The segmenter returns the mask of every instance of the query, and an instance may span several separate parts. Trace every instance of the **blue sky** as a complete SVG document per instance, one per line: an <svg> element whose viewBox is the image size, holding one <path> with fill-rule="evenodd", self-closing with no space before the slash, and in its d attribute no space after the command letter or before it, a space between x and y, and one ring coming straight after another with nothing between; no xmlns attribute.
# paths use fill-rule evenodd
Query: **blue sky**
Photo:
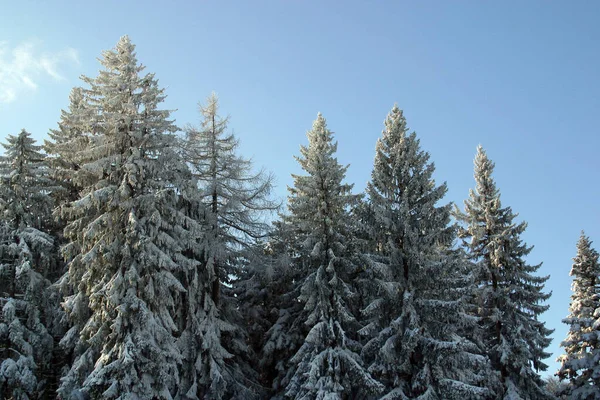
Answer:
<svg viewBox="0 0 600 400"><path fill-rule="evenodd" d="M61 109L67 106L69 92L81 74L96 76L101 51L113 47L121 35L128 34L137 46L138 58L168 91L166 107L178 110L173 114L179 126L198 122L196 105L214 90L219 94L223 113L232 115L230 126L242 141L242 153L277 175L277 196L285 196L291 173L300 172L293 158L318 112L323 113L339 142L339 161L350 164L347 179L361 192L371 172L375 144L387 113L396 102L437 166L436 179L449 185L447 200L461 205L474 183L472 162L477 144L482 144L496 164L496 178L504 202L530 224L523 238L535 248L529 258L532 263L544 262L539 273L551 276L546 287L553 292L550 310L542 317L555 332L549 361L551 374L559 367L554 361L567 328L559 321L568 314L571 279L568 275L580 230L585 229L600 250L599 169L600 51L599 1L346 1L236 1L142 2L109 0L100 2L24 1L3 3L0 32L0 138L25 128L41 140L59 119Z"/></svg>

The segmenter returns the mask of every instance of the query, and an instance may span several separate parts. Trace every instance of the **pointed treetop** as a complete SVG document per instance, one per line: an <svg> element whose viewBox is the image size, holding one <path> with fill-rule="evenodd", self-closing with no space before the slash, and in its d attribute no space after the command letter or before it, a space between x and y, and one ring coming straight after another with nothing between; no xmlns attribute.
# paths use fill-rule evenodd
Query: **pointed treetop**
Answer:
<svg viewBox="0 0 600 400"><path fill-rule="evenodd" d="M5 156L6 157L14 160L25 155L26 151L33 159L33 161L37 161L43 156L37 152L42 148L35 145L35 140L30 136L32 135L23 128L17 136L8 135L7 140L8 143L2 143L2 146L7 150Z"/></svg>
<svg viewBox="0 0 600 400"><path fill-rule="evenodd" d="M321 112L319 112L316 119L313 123L312 128L307 133L307 137L309 141L308 147L304 146L301 146L301 153L305 156L307 156L307 152L309 148L313 148L321 150L326 150L331 155L337 151L337 142L333 142L333 132L327 128L327 123Z"/></svg>
<svg viewBox="0 0 600 400"><path fill-rule="evenodd" d="M136 74L145 68L141 65L138 65L138 62L135 51L135 45L130 41L129 37L126 35L120 38L114 49L102 51L102 58L99 59L100 63L108 69L108 70L126 72Z"/></svg>
<svg viewBox="0 0 600 400"><path fill-rule="evenodd" d="M313 123L312 128L307 134L309 141L314 140L318 137L328 133L331 134L331 132L327 128L327 123L321 112L318 112L317 117Z"/></svg>
<svg viewBox="0 0 600 400"><path fill-rule="evenodd" d="M492 176L495 166L494 162L491 161L488 156L482 145L478 145L477 152L474 162L474 176L476 183L476 190L479 195L482 195L489 199L495 199L498 201L497 206L500 207L500 198L499 191L496 186L496 184Z"/></svg>
<svg viewBox="0 0 600 400"><path fill-rule="evenodd" d="M592 247L592 242L588 236L586 236L584 231L582 230L577 243L577 255L573 259L574 263L569 275L573 276L584 273L590 273L596 276L598 271L592 271L582 270L582 268L587 269L591 268L594 269L597 265L599 255Z"/></svg>
<svg viewBox="0 0 600 400"><path fill-rule="evenodd" d="M484 148L480 143L477 147L477 152L476 156L474 160L475 170L475 178L486 176L490 183L495 184L491 175L495 167L495 164L489 158Z"/></svg>
<svg viewBox="0 0 600 400"><path fill-rule="evenodd" d="M219 99L217 93L213 90L209 96L208 95L206 102L206 106L199 102L198 106L202 115L214 115L218 114L219 104L218 105Z"/></svg>
<svg viewBox="0 0 600 400"><path fill-rule="evenodd" d="M397 104L394 105L390 112L387 116L384 122L385 127L383 131L383 137L389 140L390 137L397 139L406 136L408 129L406 125L406 119L403 114L403 111L399 108ZM396 133L402 133L399 135ZM379 138L378 142L381 140Z"/></svg>
<svg viewBox="0 0 600 400"><path fill-rule="evenodd" d="M578 248L590 248L592 243L588 236L586 235L584 230L581 230L577 245Z"/></svg>

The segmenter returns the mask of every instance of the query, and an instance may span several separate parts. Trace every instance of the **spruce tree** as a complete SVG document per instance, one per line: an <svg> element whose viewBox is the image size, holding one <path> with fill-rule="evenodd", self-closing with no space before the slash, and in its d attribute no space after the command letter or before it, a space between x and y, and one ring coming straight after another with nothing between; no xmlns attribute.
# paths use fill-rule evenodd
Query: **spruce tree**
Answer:
<svg viewBox="0 0 600 400"><path fill-rule="evenodd" d="M263 247L263 255L251 261L246 271L247 277L242 281L239 296L243 314L248 326L251 346L258 357L258 367L260 381L264 386L269 388L276 397L283 394L287 382L288 362L298 349L304 338L301 327L304 322L296 319L302 309L302 303L297 301L300 289L296 283L303 277L300 269L294 267L297 263L299 255L294 249L295 237L292 227L281 220L273 222L273 226L267 241Z"/></svg>
<svg viewBox="0 0 600 400"><path fill-rule="evenodd" d="M548 278L535 275L541 265L530 265L525 259L533 248L527 246L520 237L528 225L524 222L516 223L516 216L510 207L502 207L499 192L492 176L494 165L480 145L475 160L475 190L471 190L469 199L465 201L465 212L456 211L456 218L464 224L459 233L475 267L476 297L485 349L491 360L493 369L498 372L504 399L543 399L549 396L538 373L547 369L547 365L542 361L550 355L544 350L552 340L548 336L552 333L538 317L550 307L542 303L551 296L543 291L545 282Z"/></svg>
<svg viewBox="0 0 600 400"><path fill-rule="evenodd" d="M198 224L179 209L179 196L186 196L189 172L176 153L173 133L176 129L169 117L170 112L159 108L165 96L153 74L141 74L144 68L137 61L133 43L124 35L113 50L105 51L100 61L103 67L96 78L82 77L89 87L83 91L82 108L73 111L71 129L79 131L72 141L83 135L88 143L84 149L72 144L77 151L72 158L79 163L72 180L80 187L79 198L62 207L60 214L68 223L64 233L68 241L63 251L68 264L67 282L76 291L63 302L73 327L65 336L63 344L75 343L75 359L63 380L58 394L62 397L77 396L111 399L147 398L170 399L177 389L181 356L176 344L178 329L174 320L181 295L185 289L175 274L195 268L196 262L186 254L195 244L199 234Z"/></svg>
<svg viewBox="0 0 600 400"><path fill-rule="evenodd" d="M562 321L570 327L567 337L561 344L565 351L559 358L561 365L558 375L561 379L569 379L565 392L572 400L585 400L600 399L600 265L598 252L592 248L590 239L582 232L577 244L577 254L574 260L570 274L573 278L569 316Z"/></svg>
<svg viewBox="0 0 600 400"><path fill-rule="evenodd" d="M371 338L363 350L363 355L370 366L370 370L386 387L386 399L479 399L489 397L491 393L486 389L488 366L487 361L475 344L466 339L463 334L467 329L475 327L474 321L465 314L463 298L468 295L471 283L459 252L452 250L456 228L450 222L450 204L438 205L447 191L445 184L437 186L433 180L434 164L429 161L429 154L420 149L420 143L414 132L409 134L402 111L395 105L386 119L382 137L378 140L371 181L367 185L368 231L372 240L373 254L368 258L370 272L365 284L371 286L371 293L366 296L370 301L363 311L369 324L360 332Z"/></svg>
<svg viewBox="0 0 600 400"><path fill-rule="evenodd" d="M44 140L44 149L48 156L47 161L51 175L57 186L53 194L57 206L68 202L77 200L79 195L79 188L75 179L75 173L80 167L81 162L78 157L87 145L87 136L83 133L91 129L84 124L91 122L93 116L87 111L93 111L93 107L88 110L83 88L77 86L71 90L69 98L70 102L67 110L62 110L58 128L50 130L48 139Z"/></svg>
<svg viewBox="0 0 600 400"><path fill-rule="evenodd" d="M88 144L88 138L84 133L84 124L92 120L91 114L86 114L86 102L83 88L76 87L71 90L69 98L70 102L67 110L61 110L61 116L57 129L50 130L48 139L44 140L44 149L47 155L48 173L52 181L53 189L51 193L55 206L50 232L54 239L57 246L64 246L67 242L63 233L68 221L60 212L62 207L78 199L81 187L76 181L76 172L80 169L81 161L78 157ZM59 305L54 311L54 316L52 326L52 333L56 341L53 365L54 385L58 387L60 378L65 374L73 360L80 324L70 321L60 304L64 298L74 295L77 287L68 283L77 281L73 279L69 281L66 269L67 262L63 259L60 263L55 275L50 279L53 283L51 295ZM80 321L86 320L88 316L87 304L81 302L78 314L82 317ZM68 329L72 329L69 335L65 336ZM70 253L76 254L77 250Z"/></svg>
<svg viewBox="0 0 600 400"><path fill-rule="evenodd" d="M4 157L0 158L0 352L0 398L28 399L41 397L48 389L48 383L45 378L50 368L53 340L48 328L52 307L49 303L47 290L50 284L47 277L55 269L56 255L53 238L42 230L50 215L51 201L49 197L44 156L27 131L23 130L18 136L8 136Z"/></svg>
<svg viewBox="0 0 600 400"><path fill-rule="evenodd" d="M252 163L237 154L239 143L236 137L227 131L228 118L219 117L218 97L213 93L200 108L202 119L200 127L187 126L185 139L182 146L184 158L190 166L193 177L198 186L197 203L202 230L201 239L197 245L199 266L185 279L194 284L188 289L187 298L188 318L179 344L184 352L183 375L187 381L182 382L182 389L189 398L219 399L224 398L254 398L259 390L255 374L249 364L249 351L237 300L234 294L242 273L239 269L243 264L243 254L252 248L254 241L264 236L269 228L264 219L264 213L275 209L278 205L269 199L272 186L272 177L262 171L252 172Z"/></svg>
<svg viewBox="0 0 600 400"><path fill-rule="evenodd" d="M337 146L323 116L319 114L307 136L309 144L301 147L301 156L296 158L307 175L294 175L294 186L289 189L288 207L290 214L286 219L295 231L299 256L296 261L303 274L298 283L299 291L298 301L303 305L303 310L294 318L296 322L289 325L296 329L302 328L303 342L289 363L289 379L285 393L286 398L311 399L364 398L380 391L381 385L373 379L362 364L359 354L360 350L355 333L359 327L352 306L355 294L351 289L350 281L358 269L353 241L350 235L349 208L356 203L356 196L351 193L352 186L343 182L347 168L340 165L335 157Z"/></svg>

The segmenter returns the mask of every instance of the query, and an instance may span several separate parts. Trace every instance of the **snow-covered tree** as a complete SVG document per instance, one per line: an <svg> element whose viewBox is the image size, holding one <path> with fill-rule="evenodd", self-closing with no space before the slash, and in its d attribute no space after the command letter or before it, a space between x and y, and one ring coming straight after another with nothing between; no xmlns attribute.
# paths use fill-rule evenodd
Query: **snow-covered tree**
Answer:
<svg viewBox="0 0 600 400"><path fill-rule="evenodd" d="M52 237L42 231L50 213L51 204L46 185L47 181L43 155L28 132L23 129L19 135L8 137L4 155L0 160L0 398L28 399L42 396L48 385L45 377L50 368L53 340L47 328L47 315L50 310L46 293L50 284L46 277L54 269L56 258L55 248Z"/></svg>
<svg viewBox="0 0 600 400"><path fill-rule="evenodd" d="M293 249L295 238L292 227L282 221L274 221L268 240L262 247L263 251L262 256L252 258L244 271L245 275L240 283L239 295L241 310L246 321L251 346L258 357L258 367L260 382L266 387L270 387L273 394L280 394L285 387L284 381L288 368L288 361L298 349L304 338L302 330L293 328L292 323L300 324L304 322L293 319L302 309L302 304L298 302L299 288L295 284L301 276L298 269L294 267L296 254Z"/></svg>
<svg viewBox="0 0 600 400"><path fill-rule="evenodd" d="M294 186L289 189L288 207L290 213L286 220L295 231L299 256L295 262L304 275L299 280L300 295L297 300L303 305L303 309L289 326L295 329L302 329L302 335L306 335L301 346L289 362L289 378L285 393L286 398L311 399L363 398L381 391L381 385L373 379L363 365L359 355L360 347L356 340L357 322L352 305L354 295L349 282L358 269L350 231L349 208L356 202L357 196L350 193L353 186L343 182L347 168L340 165L335 157L337 146L323 116L319 114L308 134L308 146L301 146L301 156L296 158L307 175L294 175Z"/></svg>
<svg viewBox="0 0 600 400"><path fill-rule="evenodd" d="M53 189L51 195L55 205L53 222L50 227L49 232L53 237L57 246L65 245L64 228L68 222L60 212L63 206L78 199L81 187L75 181L76 172L80 167L81 161L78 157L87 145L87 137L84 132L85 123L92 121L91 115L86 113L84 91L82 87L76 87L71 90L69 108L61 111L61 116L57 129L50 130L48 139L44 141L44 149L47 155L46 162L48 166L49 176L52 180ZM84 323L76 324L68 319L64 309L60 305L63 298L73 295L77 291L76 286L70 285L66 268L66 263L63 259L54 275L49 277L54 284L51 288L49 294L59 306L53 311L52 332L53 336L59 341L73 325L79 326ZM53 372L56 376L57 384L60 377L66 373L75 350L75 340L68 343L63 341L62 346L56 343L53 364ZM87 320L89 311L86 304L81 304L80 311L81 321ZM71 255L78 252L72 250ZM71 282L79 283L73 279ZM75 328L72 334L78 329Z"/></svg>
<svg viewBox="0 0 600 400"><path fill-rule="evenodd" d="M88 144L84 149L73 144L77 151L72 158L79 164L71 179L78 185L80 197L61 208L61 216L68 222L64 235L69 241L63 249L68 265L67 282L76 291L66 299L64 305L73 325L61 342L67 347L75 344L75 358L59 389L60 397L81 396L109 399L170 399L177 389L181 356L176 344L177 327L173 318L185 288L175 275L195 268L197 263L188 253L196 244L200 230L197 222L190 218L179 208L180 198L188 193L189 171L176 154L175 127L169 118L170 112L159 108L165 96L153 74L141 74L144 67L137 62L133 43L124 35L113 50L105 51L100 61L103 67L96 78L82 77L89 87L82 92L84 106L71 110L69 129L79 132L71 140L78 142L83 135ZM61 146L69 147L70 139Z"/></svg>
<svg viewBox="0 0 600 400"><path fill-rule="evenodd" d="M456 218L463 223L459 234L475 266L476 298L486 352L490 358L494 369L499 373L502 386L503 399L543 399L549 396L537 371L546 371L547 365L542 361L550 355L544 350L552 340L548 336L552 333L538 317L549 307L543 304L551 295L544 292L544 283L548 278L535 275L541 265L529 265L526 258L533 248L527 246L520 237L528 224L515 222L516 215L509 206L502 208L499 191L492 176L494 165L480 145L474 162L476 187L465 202L465 212L456 211Z"/></svg>
<svg viewBox="0 0 600 400"><path fill-rule="evenodd" d="M8 135L7 143L3 145L5 149L5 154L0 160L1 164L2 182L1 202L2 212L2 220L6 222L15 228L26 226L42 229L47 222L52 210L52 202L49 196L48 189L49 184L48 171L44 155L41 151L41 147L36 145L30 133L23 129L17 136Z"/></svg>
<svg viewBox="0 0 600 400"><path fill-rule="evenodd" d="M242 253L251 250L254 241L266 234L268 226L264 219L264 213L275 209L278 205L269 199L272 186L272 177L261 171L254 173L251 162L238 155L238 141L233 134L227 132L228 118L220 118L217 96L213 93L200 108L202 119L200 127L187 127L182 149L185 158L198 185L198 207L200 220L203 226L201 241L197 244L199 265L187 279L194 284L188 289L187 298L188 317L180 342L184 355L183 365L186 381L182 383L182 389L189 398L219 399L224 398L250 398L256 396L257 386L253 371L249 365L248 350L236 299L232 293L241 274L237 269L243 264Z"/></svg>
<svg viewBox="0 0 600 400"><path fill-rule="evenodd" d="M78 157L87 144L87 136L83 133L91 128L84 126L91 121L91 115L86 113L86 102L83 88L76 87L71 90L69 109L61 111L61 116L57 129L50 130L48 139L44 140L44 149L48 156L47 162L50 168L50 172L58 187L53 194L58 205L78 199L79 189L74 179L75 173L80 167L81 162Z"/></svg>
<svg viewBox="0 0 600 400"><path fill-rule="evenodd" d="M550 376L545 379L545 388L551 395L555 397L556 400L567 400L568 398L565 393L567 388L567 383L555 376Z"/></svg>
<svg viewBox="0 0 600 400"><path fill-rule="evenodd" d="M558 373L559 379L568 379L569 381L565 391L572 400L581 400L600 399L600 265L598 252L592 248L590 239L582 232L577 245L577 254L574 260L570 274L573 278L571 299L569 316L562 321L570 327L567 337L561 344L566 352L557 359L562 364Z"/></svg>
<svg viewBox="0 0 600 400"><path fill-rule="evenodd" d="M374 253L369 258L369 274L364 286L371 288L370 300L363 312L369 324L360 331L371 340L364 347L363 354L371 372L386 386L386 399L482 399L490 396L490 391L484 387L487 383L488 362L474 343L467 340L462 334L467 329L476 327L475 321L465 313L463 298L469 294L470 280L459 252L452 250L456 229L450 222L450 205L438 205L447 191L445 183L437 187L433 179L434 164L429 161L429 154L421 149L415 133L409 133L402 111L395 105L386 118L382 137L378 140L371 181L367 184L368 210L367 226L372 240Z"/></svg>

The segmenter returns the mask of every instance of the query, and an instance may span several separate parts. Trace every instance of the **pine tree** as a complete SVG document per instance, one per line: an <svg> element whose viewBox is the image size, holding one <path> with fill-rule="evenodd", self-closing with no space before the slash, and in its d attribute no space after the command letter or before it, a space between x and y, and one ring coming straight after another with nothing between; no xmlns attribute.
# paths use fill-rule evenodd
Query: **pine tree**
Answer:
<svg viewBox="0 0 600 400"><path fill-rule="evenodd" d="M372 338L365 347L363 355L370 364L370 371L385 384L387 391L386 399L478 399L489 397L489 391L482 386L486 383L487 361L476 346L462 335L466 328L474 328L474 322L465 314L463 300L468 293L470 281L463 275L465 271L460 254L452 250L456 228L450 224L450 204L437 206L447 191L445 183L437 187L433 179L434 164L429 161L429 154L420 149L420 144L415 133L409 134L402 111L395 105L386 119L382 137L378 140L372 178L367 186L369 217L368 224L375 251L368 261L373 271L366 282L371 282L371 301L363 311L370 323L361 331Z"/></svg>
<svg viewBox="0 0 600 400"><path fill-rule="evenodd" d="M307 133L309 144L301 147L301 156L296 158L307 175L294 175L294 186L289 189L288 207L290 214L287 220L296 232L300 255L297 267L305 274L299 281L300 294L297 300L303 305L303 309L292 326L299 328L302 322L306 335L300 348L290 360L288 381L285 394L287 398L309 399L363 398L378 392L382 386L372 378L362 364L359 354L360 348L355 335L358 326L352 305L354 295L349 284L357 269L349 224L349 209L356 201L356 196L351 194L352 186L343 182L347 168L340 165L335 157L337 146L323 116L319 114L311 130Z"/></svg>
<svg viewBox="0 0 600 400"><path fill-rule="evenodd" d="M188 318L180 343L185 352L184 363L184 375L187 379L183 386L189 398L219 399L224 398L251 398L256 396L258 387L254 373L249 364L249 353L238 305L233 293L242 274L238 269L243 265L243 253L251 249L255 240L265 235L268 227L262 216L278 206L268 198L272 188L272 177L261 171L252 173L252 163L237 154L239 142L232 133L227 133L228 118L219 117L217 96L213 93L207 100L206 105L200 107L202 120L200 128L188 127L183 147L184 156L198 185L198 203L203 227L202 238L198 244L200 265L187 279L195 284L188 291Z"/></svg>
<svg viewBox="0 0 600 400"><path fill-rule="evenodd" d="M543 399L549 396L537 371L544 371L548 366L542 361L550 355L544 351L552 339L548 338L552 332L538 318L549 306L541 304L551 296L543 292L544 284L548 277L535 276L541 265L529 265L524 258L533 250L525 244L520 237L528 225L524 222L515 223L516 216L510 207L502 207L499 192L492 177L494 165L480 145L475 160L475 173L476 189L471 191L469 199L465 201L465 212L456 212L457 219L464 224L459 233L467 250L476 267L475 275L478 289L476 296L486 352L490 357L493 369L499 373L504 399Z"/></svg>
<svg viewBox="0 0 600 400"><path fill-rule="evenodd" d="M562 365L557 375L562 379L569 379L565 392L574 400L583 400L600 399L600 339L600 265L598 252L592 248L590 239L582 232L577 245L577 254L574 260L570 274L573 278L571 302L569 316L562 321L570 327L567 337L561 344L566 352L558 358Z"/></svg>
<svg viewBox="0 0 600 400"><path fill-rule="evenodd" d="M124 35L113 50L105 51L100 61L104 68L96 78L82 77L89 88L84 90L81 111L74 110L69 128L80 132L71 140L76 141L83 135L88 143L85 148L74 147L77 151L73 158L79 165L72 178L80 188L80 198L62 207L60 215L68 222L64 234L69 241L64 248L65 258L68 262L68 284L76 290L64 303L73 327L65 336L62 345L74 344L75 358L59 389L59 395L64 398L86 395L92 398L117 399L143 398L171 399L177 388L181 355L176 345L177 327L174 320L181 293L186 290L175 275L195 268L197 262L186 255L195 245L199 235L199 225L179 209L179 196L186 196L189 171L176 154L173 122L168 119L171 112L158 108L165 96L153 74L141 74L144 68L137 62L133 43Z"/></svg>
<svg viewBox="0 0 600 400"><path fill-rule="evenodd" d="M46 277L54 270L56 260L53 239L43 229L50 213L51 201L48 195L44 156L27 131L23 130L16 136L8 136L7 144L3 144L6 151L0 162L0 308L0 398L30 399L42 396L47 387L45 376L50 367L53 340L48 330L48 315L50 307L46 293L50 284Z"/></svg>

